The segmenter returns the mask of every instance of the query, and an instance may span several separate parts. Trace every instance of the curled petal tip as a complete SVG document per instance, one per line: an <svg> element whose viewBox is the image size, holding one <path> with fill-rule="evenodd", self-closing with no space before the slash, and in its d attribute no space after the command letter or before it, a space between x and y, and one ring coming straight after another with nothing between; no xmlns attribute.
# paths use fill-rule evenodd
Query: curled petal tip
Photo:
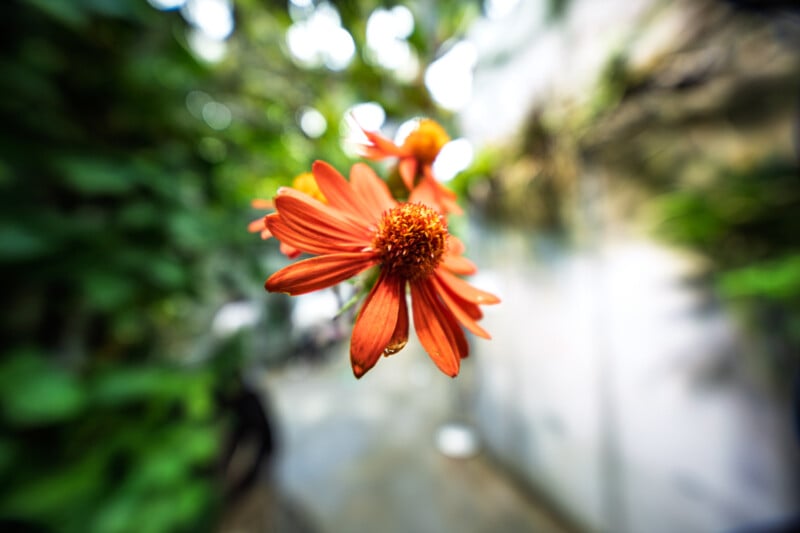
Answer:
<svg viewBox="0 0 800 533"><path fill-rule="evenodd" d="M391 355L395 354L399 352L404 348L407 343L407 340L403 340L403 341L396 343L391 344L386 347L383 352L383 355L387 357Z"/></svg>
<svg viewBox="0 0 800 533"><path fill-rule="evenodd" d="M356 378L356 379L360 379L367 371L369 369L366 369L362 366L356 363L353 363L352 366L353 373Z"/></svg>

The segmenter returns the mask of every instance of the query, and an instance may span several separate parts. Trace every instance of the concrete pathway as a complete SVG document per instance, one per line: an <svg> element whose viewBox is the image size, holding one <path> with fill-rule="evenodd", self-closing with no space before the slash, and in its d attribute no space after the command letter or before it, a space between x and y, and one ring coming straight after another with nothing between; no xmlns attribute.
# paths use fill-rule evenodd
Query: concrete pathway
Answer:
<svg viewBox="0 0 800 533"><path fill-rule="evenodd" d="M562 524L478 449L471 449L470 435L457 430L441 431L451 423L467 424L470 410L471 365L468 359L459 378L454 380L441 375L414 339L403 352L382 361L361 380L355 380L349 366L346 342L321 362L313 365L296 364L271 373L263 380L277 427L280 448L271 476L271 485L261 486L237 504L236 517L228 519L222 527L227 531L305 531L321 533L534 532L553 533L569 531ZM443 447L462 457L449 456L440 451Z"/></svg>

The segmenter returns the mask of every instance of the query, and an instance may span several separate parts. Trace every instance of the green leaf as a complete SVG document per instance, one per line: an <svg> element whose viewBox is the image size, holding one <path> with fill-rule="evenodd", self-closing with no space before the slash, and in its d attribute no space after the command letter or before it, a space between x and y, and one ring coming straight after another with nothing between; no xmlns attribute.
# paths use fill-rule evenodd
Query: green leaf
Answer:
<svg viewBox="0 0 800 533"><path fill-rule="evenodd" d="M50 16L58 20L68 26L75 27L83 26L87 22L87 17L78 3L70 0L27 0L28 3L35 6Z"/></svg>
<svg viewBox="0 0 800 533"><path fill-rule="evenodd" d="M4 418L14 424L25 426L39 425L57 422L73 418L83 409L86 399L78 379L64 369L31 352L19 352L0 366L0 398L2 398L2 409Z"/></svg>
<svg viewBox="0 0 800 533"><path fill-rule="evenodd" d="M726 296L734 298L741 297L763 297L778 300L788 300L800 297L800 254L795 254L771 261L757 264L751 266L730 271L722 275L720 282L720 289Z"/></svg>
<svg viewBox="0 0 800 533"><path fill-rule="evenodd" d="M116 368L97 377L91 389L91 397L94 402L100 405L115 406L127 404L133 402L170 398L180 393L182 380L159 367L146 367L142 368Z"/></svg>
<svg viewBox="0 0 800 533"><path fill-rule="evenodd" d="M68 157L57 161L56 165L65 183L79 192L90 195L105 194L118 195L130 191L136 183L135 175L122 163L103 159L86 157Z"/></svg>
<svg viewBox="0 0 800 533"><path fill-rule="evenodd" d="M82 279L82 286L89 303L93 308L104 311L119 309L131 301L135 294L136 288L136 282L128 278L123 274L118 274L102 272L87 272Z"/></svg>
<svg viewBox="0 0 800 533"><path fill-rule="evenodd" d="M40 231L18 225L2 224L0 227L0 258L7 261L14 261L25 260L38 257L44 254L48 251L48 238Z"/></svg>
<svg viewBox="0 0 800 533"><path fill-rule="evenodd" d="M98 489L103 486L104 464L99 458L87 453L77 462L63 464L62 468L48 472L46 476L36 476L26 479L5 496L4 500L0 505L0 512L5 515L34 517L52 522L70 514L71 509L80 507L83 502L94 497Z"/></svg>

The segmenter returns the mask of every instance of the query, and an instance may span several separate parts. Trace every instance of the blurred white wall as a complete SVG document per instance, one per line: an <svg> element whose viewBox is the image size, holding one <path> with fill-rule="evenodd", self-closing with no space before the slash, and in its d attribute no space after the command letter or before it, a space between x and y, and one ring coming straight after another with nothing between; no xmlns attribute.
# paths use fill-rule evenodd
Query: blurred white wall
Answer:
<svg viewBox="0 0 800 533"><path fill-rule="evenodd" d="M532 235L493 228L481 236L477 228L470 243L471 254L482 259L480 284L502 296L502 305L487 309L485 324L494 340L475 343L476 420L489 452L589 530L648 532L716 532L781 519L799 512L798 448L792 437L789 408L776 400L738 361L747 347L722 309L706 301L702 291L685 284L685 276L694 269L693 259L650 242L616 238L591 251L570 251L541 245Z"/></svg>

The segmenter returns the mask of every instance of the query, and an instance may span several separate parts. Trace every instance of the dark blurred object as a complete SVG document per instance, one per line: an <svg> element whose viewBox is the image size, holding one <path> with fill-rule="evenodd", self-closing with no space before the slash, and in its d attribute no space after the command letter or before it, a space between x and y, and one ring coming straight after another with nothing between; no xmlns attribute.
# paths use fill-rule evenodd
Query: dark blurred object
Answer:
<svg viewBox="0 0 800 533"><path fill-rule="evenodd" d="M788 11L795 11L800 12L800 6L796 0L720 0L738 9L757 12Z"/></svg>
<svg viewBox="0 0 800 533"><path fill-rule="evenodd" d="M263 392L255 390L240 379L232 391L227 392L221 401L222 408L229 412L232 423L223 452L222 466L226 480L226 495L229 500L236 499L253 487L270 463L276 451L276 445L273 424L265 407Z"/></svg>

